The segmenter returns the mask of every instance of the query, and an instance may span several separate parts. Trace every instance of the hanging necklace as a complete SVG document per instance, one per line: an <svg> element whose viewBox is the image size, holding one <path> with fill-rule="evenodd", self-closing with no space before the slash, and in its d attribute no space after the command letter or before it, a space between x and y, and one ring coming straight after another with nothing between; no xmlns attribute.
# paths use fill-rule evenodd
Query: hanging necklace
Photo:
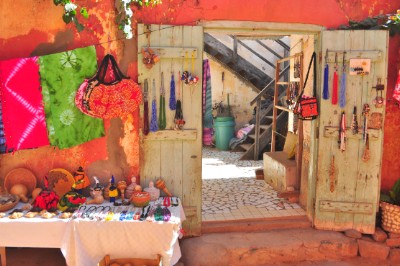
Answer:
<svg viewBox="0 0 400 266"><path fill-rule="evenodd" d="M150 125L150 130L151 132L155 132L158 131L157 116L156 99L156 94L155 79L153 79L152 86L153 99L152 102L152 115Z"/></svg>
<svg viewBox="0 0 400 266"><path fill-rule="evenodd" d="M144 122L143 131L144 135L148 135L149 131L150 131L149 126L149 116L148 99L148 81L149 80L145 79L144 84Z"/></svg>
<svg viewBox="0 0 400 266"><path fill-rule="evenodd" d="M160 96L160 104L159 117L158 126L160 130L164 130L166 127L166 119L165 100L165 95L164 80L164 76L162 71L161 73L161 77Z"/></svg>

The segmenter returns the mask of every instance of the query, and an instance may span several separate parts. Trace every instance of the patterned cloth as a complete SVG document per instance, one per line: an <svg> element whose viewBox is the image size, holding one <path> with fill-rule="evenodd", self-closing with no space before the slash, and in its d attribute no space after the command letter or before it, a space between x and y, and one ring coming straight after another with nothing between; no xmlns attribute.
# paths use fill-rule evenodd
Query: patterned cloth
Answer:
<svg viewBox="0 0 400 266"><path fill-rule="evenodd" d="M96 53L94 46L90 46L69 51L40 57L39 61L40 65L40 75L43 89L42 92L45 106L46 120L49 132L50 145L66 148L81 144L96 138L104 136L104 125L102 119L93 118L85 115L76 108L75 103L75 94L81 83L87 78L92 77L95 73L97 68Z"/></svg>
<svg viewBox="0 0 400 266"><path fill-rule="evenodd" d="M204 59L206 60L203 60L203 127L206 128L211 128L213 127L212 106L211 85L211 76L209 63L208 59Z"/></svg>
<svg viewBox="0 0 400 266"><path fill-rule="evenodd" d="M45 118L43 108L39 74L39 67L37 63L38 57L32 57L30 58L19 58L0 62L0 90L2 95L1 99L2 109L2 121L4 124L4 133L7 146L7 151L14 151L22 149L26 149L49 145L47 134ZM4 139L0 139L0 145L3 145ZM2 130L0 125L0 132Z"/></svg>
<svg viewBox="0 0 400 266"><path fill-rule="evenodd" d="M4 126L2 116L1 93L0 96L0 154L5 153L6 153L7 149L6 148L6 141L4 133Z"/></svg>

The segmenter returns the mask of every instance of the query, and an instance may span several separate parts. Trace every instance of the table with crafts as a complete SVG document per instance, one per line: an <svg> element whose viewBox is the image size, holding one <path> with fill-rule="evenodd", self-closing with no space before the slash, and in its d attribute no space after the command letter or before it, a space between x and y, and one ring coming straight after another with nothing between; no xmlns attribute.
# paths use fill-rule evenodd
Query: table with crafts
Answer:
<svg viewBox="0 0 400 266"><path fill-rule="evenodd" d="M163 200L162 196L158 201L152 202L145 209L131 205L127 206L114 206L109 202L98 205L84 205L68 219L62 219L58 216L48 219L38 217L30 218L23 217L16 219L10 219L6 217L0 219L0 247L37 247L60 248L69 266L80 265L96 265L107 254L114 258L155 258L158 254L162 256L162 265L172 265L176 264L181 255L178 239L182 221L186 220L179 198L172 198L172 204L167 207L163 206ZM157 206L161 209L167 208L170 213L169 220L161 217L161 221L156 221L156 214ZM141 213L148 214L147 219L136 220ZM23 207L20 202L15 208ZM135 213L137 217L132 217Z"/></svg>

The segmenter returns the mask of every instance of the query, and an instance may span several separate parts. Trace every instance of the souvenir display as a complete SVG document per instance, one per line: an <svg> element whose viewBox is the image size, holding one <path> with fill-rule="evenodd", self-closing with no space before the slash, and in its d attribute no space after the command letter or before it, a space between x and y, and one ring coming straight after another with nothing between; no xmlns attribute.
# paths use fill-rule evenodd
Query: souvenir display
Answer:
<svg viewBox="0 0 400 266"><path fill-rule="evenodd" d="M76 191L76 183L74 183L70 191L63 195L60 199L57 205L57 208L62 211L75 211L80 205L85 203L86 201L86 197L85 197Z"/></svg>
<svg viewBox="0 0 400 266"><path fill-rule="evenodd" d="M114 203L116 199L118 196L118 190L116 186L115 185L115 180L114 176L112 176L110 181L110 185L108 189L108 193L109 201L113 203Z"/></svg>
<svg viewBox="0 0 400 266"><path fill-rule="evenodd" d="M145 79L144 84L144 90L143 94L144 102L144 112L143 117L144 115L143 121L144 125L143 126L143 134L147 136L150 131L149 124L149 114L148 97L148 79Z"/></svg>
<svg viewBox="0 0 400 266"><path fill-rule="evenodd" d="M169 106L170 110L176 110L176 106L175 89L175 82L174 73L172 72L171 76L170 87L170 91Z"/></svg>
<svg viewBox="0 0 400 266"><path fill-rule="evenodd" d="M166 127L166 119L165 100L165 95L164 80L164 76L162 71L161 73L161 77L160 96L160 104L158 122L158 126L159 130L164 130Z"/></svg>
<svg viewBox="0 0 400 266"><path fill-rule="evenodd" d="M18 219L22 217L23 217L23 211L18 209L16 209L12 211L8 217L10 219Z"/></svg>
<svg viewBox="0 0 400 266"><path fill-rule="evenodd" d="M361 76L367 75L370 73L371 63L371 59L367 59L352 58L350 61L349 65L350 75L363 75Z"/></svg>
<svg viewBox="0 0 400 266"><path fill-rule="evenodd" d="M47 175L49 189L57 194L60 198L68 192L75 183L75 180L72 174L67 170L60 168L57 168L50 170Z"/></svg>
<svg viewBox="0 0 400 266"><path fill-rule="evenodd" d="M323 99L328 100L329 98L329 72L328 55L328 50L327 48L325 55L325 60L324 77L323 94Z"/></svg>
<svg viewBox="0 0 400 266"><path fill-rule="evenodd" d="M125 197L126 199L130 199L132 195L135 190L135 188L137 185L136 181L136 177L132 175L131 182L126 189L125 193Z"/></svg>
<svg viewBox="0 0 400 266"><path fill-rule="evenodd" d="M145 188L144 191L149 193L150 195L150 200L153 201L157 200L158 199L160 195L160 191L159 189L154 187L154 182L152 181L149 182L149 187Z"/></svg>
<svg viewBox="0 0 400 266"><path fill-rule="evenodd" d="M34 212L30 211L26 213L24 217L28 218L32 218L36 217L39 213L38 212Z"/></svg>
<svg viewBox="0 0 400 266"><path fill-rule="evenodd" d="M156 63L160 61L160 57L154 52L154 50L149 47L145 47L147 48L142 48L141 52L143 57L142 61L146 68L151 69Z"/></svg>
<svg viewBox="0 0 400 266"><path fill-rule="evenodd" d="M103 120L90 117L81 112L76 108L74 98L75 100L76 91L87 77L91 77L96 71L97 61L96 54L96 50L94 46L90 46L59 53L42 56L39 59L39 66L40 78L42 86L42 93L44 104L44 109L46 116L46 122L48 130L48 134L51 145L56 146L62 149L78 145L103 136L105 135Z"/></svg>
<svg viewBox="0 0 400 266"><path fill-rule="evenodd" d="M346 69L345 60L346 52L343 52L342 74L340 84L340 85L339 104L340 108L344 108L346 104Z"/></svg>
<svg viewBox="0 0 400 266"><path fill-rule="evenodd" d="M178 83L177 98L176 107L175 118L174 116L175 129L179 129L182 130L185 123L185 120L183 119L183 115L181 97L181 81L179 78ZM179 74L180 76L180 71Z"/></svg>
<svg viewBox="0 0 400 266"><path fill-rule="evenodd" d="M91 195L92 199L86 202L86 204L102 204L104 201L103 192L103 188L100 184L98 179L94 175L93 179L94 178L96 183L94 187L92 188L91 189Z"/></svg>
<svg viewBox="0 0 400 266"><path fill-rule="evenodd" d="M6 213L2 212L0 212L0 218L2 218L6 216Z"/></svg>
<svg viewBox="0 0 400 266"><path fill-rule="evenodd" d="M74 183L76 184L75 189L75 191L81 194L83 194L83 191L84 189L89 187L90 185L90 181L88 177L81 166L79 166L79 167L73 175L74 181L75 179Z"/></svg>
<svg viewBox="0 0 400 266"><path fill-rule="evenodd" d="M161 178L160 178L156 180L155 187L163 191L167 196L172 197L172 195L166 186L165 181Z"/></svg>
<svg viewBox="0 0 400 266"><path fill-rule="evenodd" d="M15 184L20 184L24 185L27 189L26 197L29 197L34 189L36 188L37 182L35 175L29 170L25 168L16 168L12 170L6 175L6 176L4 180L4 187L8 193Z"/></svg>
<svg viewBox="0 0 400 266"><path fill-rule="evenodd" d="M9 194L0 194L0 212L8 211L9 210L13 208L17 205L19 201L19 197L15 195Z"/></svg>
<svg viewBox="0 0 400 266"><path fill-rule="evenodd" d="M27 193L28 195L28 190L26 186L22 184L16 184L12 186L10 190L10 194L18 196L21 200L23 202L28 202L28 198Z"/></svg>
<svg viewBox="0 0 400 266"><path fill-rule="evenodd" d="M125 181L119 181L117 184L117 188L120 192L120 196L123 201L125 198L125 191L127 187L127 185Z"/></svg>
<svg viewBox="0 0 400 266"><path fill-rule="evenodd" d="M44 180L45 184L45 187L37 196L33 202L33 207L42 210L42 209L49 210L53 210L57 208L57 204L59 200L59 196L54 192L49 190L48 186L49 186L47 177L46 176Z"/></svg>
<svg viewBox="0 0 400 266"><path fill-rule="evenodd" d="M376 86L372 87L376 90L376 96L373 102L376 108L381 108L384 104L385 103L384 99L382 95L383 95L384 88L384 84L382 84L381 79L380 77L379 79L378 77Z"/></svg>
<svg viewBox="0 0 400 266"><path fill-rule="evenodd" d="M339 138L338 142L340 151L342 151L342 152L346 150L346 118L344 110L341 115L339 130Z"/></svg>
<svg viewBox="0 0 400 266"><path fill-rule="evenodd" d="M130 200L135 207L144 207L148 205L150 201L151 196L150 195L148 192L145 192L135 191L132 195L130 199Z"/></svg>
<svg viewBox="0 0 400 266"><path fill-rule="evenodd" d="M332 93L332 104L335 105L337 104L338 100L338 70L337 55L337 51L335 54L335 58L334 71L333 76Z"/></svg>
<svg viewBox="0 0 400 266"><path fill-rule="evenodd" d="M156 92L155 79L153 79L152 84L152 92L153 96L152 103L152 111L150 125L150 132L154 132L158 131L157 115L156 98Z"/></svg>

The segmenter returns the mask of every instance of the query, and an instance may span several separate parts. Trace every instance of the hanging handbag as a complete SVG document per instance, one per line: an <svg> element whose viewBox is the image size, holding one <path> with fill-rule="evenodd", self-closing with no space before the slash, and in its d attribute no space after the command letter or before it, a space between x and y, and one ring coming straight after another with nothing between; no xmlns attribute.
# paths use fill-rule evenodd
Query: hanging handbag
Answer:
<svg viewBox="0 0 400 266"><path fill-rule="evenodd" d="M318 102L316 96L315 98L316 92L316 55L315 51L312 55L308 68L303 88L297 99L296 104L293 111L298 117L299 119L306 120L313 120L317 118L318 116ZM312 63L313 65L313 97L312 95L311 97L303 95L305 86L306 86L309 75L310 70Z"/></svg>
<svg viewBox="0 0 400 266"><path fill-rule="evenodd" d="M106 119L117 117L126 117L137 109L141 102L142 98L142 93L139 85L129 78L123 75L117 64L115 59L111 54L107 54L103 59L99 68L95 76L87 81L87 85L83 82L83 96L80 92L81 88L78 90L77 97L81 97L78 101L77 107L84 113L91 116ZM111 77L111 81L105 80L109 77Z"/></svg>

